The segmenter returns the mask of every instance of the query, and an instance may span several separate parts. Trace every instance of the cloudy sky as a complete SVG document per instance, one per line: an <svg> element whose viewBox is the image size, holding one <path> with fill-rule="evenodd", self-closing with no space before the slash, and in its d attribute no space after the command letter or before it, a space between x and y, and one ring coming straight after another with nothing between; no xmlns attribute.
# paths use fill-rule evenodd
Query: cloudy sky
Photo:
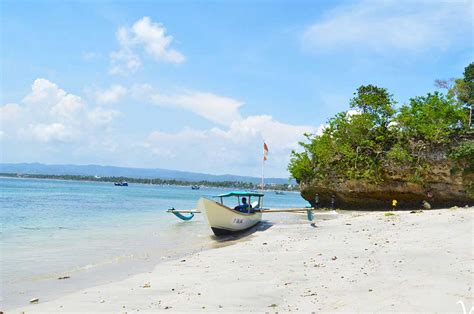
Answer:
<svg viewBox="0 0 474 314"><path fill-rule="evenodd" d="M35 162L69 164L96 164L139 167L154 167L221 174L226 173L258 176L261 170L262 144L266 140L270 151L266 169L267 175L286 177L289 155L305 133L316 133L332 114L348 109L348 102L359 85L371 83L388 88L399 103L434 90L433 79L459 77L466 65L473 61L473 1L431 1L116 1L1 1L1 48L0 138L2 162Z"/></svg>

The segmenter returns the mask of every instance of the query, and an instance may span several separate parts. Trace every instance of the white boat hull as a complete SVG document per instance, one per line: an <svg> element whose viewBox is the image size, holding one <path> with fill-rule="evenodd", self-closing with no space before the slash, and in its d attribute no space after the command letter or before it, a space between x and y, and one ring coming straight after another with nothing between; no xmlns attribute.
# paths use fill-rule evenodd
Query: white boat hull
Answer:
<svg viewBox="0 0 474 314"><path fill-rule="evenodd" d="M262 218L262 212L249 213L251 214L238 212L215 201L204 198L199 198L197 205L197 210L198 210L205 214L208 222L215 235L219 236L241 231L251 228L260 222Z"/></svg>

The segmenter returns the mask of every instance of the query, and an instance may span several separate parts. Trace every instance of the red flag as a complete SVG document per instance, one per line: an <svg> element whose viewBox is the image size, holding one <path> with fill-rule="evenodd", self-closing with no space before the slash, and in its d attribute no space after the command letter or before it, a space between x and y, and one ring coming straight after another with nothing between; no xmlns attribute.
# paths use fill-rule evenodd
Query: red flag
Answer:
<svg viewBox="0 0 474 314"><path fill-rule="evenodd" d="M264 161L268 160L267 159L268 151L268 147L264 141L263 149L264 151Z"/></svg>

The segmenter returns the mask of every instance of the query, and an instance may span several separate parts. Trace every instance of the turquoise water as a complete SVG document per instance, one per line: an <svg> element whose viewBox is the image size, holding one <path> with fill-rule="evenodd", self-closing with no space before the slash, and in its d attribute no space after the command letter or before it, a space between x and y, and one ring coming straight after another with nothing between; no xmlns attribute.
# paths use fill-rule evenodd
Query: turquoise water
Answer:
<svg viewBox="0 0 474 314"><path fill-rule="evenodd" d="M165 212L170 207L185 209L193 208L200 196L209 197L226 191L225 189L203 188L196 190L186 187L133 184L127 187L116 187L109 183L0 178L1 264L1 309L27 304L27 300L41 295L41 300L52 299L62 294L86 287L127 277L132 274L149 270L160 261L216 246L216 241L202 216L198 215L190 222L184 222ZM286 193L281 196L269 191L265 196L265 207L286 207L305 206L306 202L296 193ZM66 280L57 280L61 276L71 276Z"/></svg>

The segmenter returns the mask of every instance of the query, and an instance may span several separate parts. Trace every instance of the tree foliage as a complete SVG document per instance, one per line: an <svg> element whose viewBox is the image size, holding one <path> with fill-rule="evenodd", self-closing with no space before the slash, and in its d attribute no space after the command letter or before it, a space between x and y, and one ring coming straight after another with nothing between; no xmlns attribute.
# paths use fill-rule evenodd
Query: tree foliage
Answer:
<svg viewBox="0 0 474 314"><path fill-rule="evenodd" d="M366 86L362 86L358 88L354 98L350 101L350 107L361 111L362 113L370 115L373 119L374 123L378 126L386 127L390 121L394 113L395 113L393 96L385 89L372 85L368 85Z"/></svg>
<svg viewBox="0 0 474 314"><path fill-rule="evenodd" d="M474 63L470 63L465 69L463 75L464 73L464 77L463 79L465 87L464 86L465 92L463 95L460 99L467 104L472 105L470 106L474 105Z"/></svg>
<svg viewBox="0 0 474 314"><path fill-rule="evenodd" d="M392 95L386 89L371 85L359 87L350 102L350 107L357 113L342 112L329 119L327 126L320 135L307 135L307 142L301 143L302 152L293 151L288 169L297 182L307 182L314 179L321 180L337 180L360 179L379 183L395 173L404 173L407 179L419 183L429 166L430 153L443 149L450 150L454 140L468 130L468 114L459 95L467 93L464 86L462 93L451 90L446 94L436 92L410 99L409 103L398 109ZM472 145L457 154L462 158L472 158ZM474 64L467 71L467 77L474 77Z"/></svg>
<svg viewBox="0 0 474 314"><path fill-rule="evenodd" d="M459 78L454 80L454 85L446 85L442 83L438 84L437 82L437 86L448 89L448 96L455 97L459 103L469 109L474 105L474 63L470 63L465 69L463 74L463 78ZM443 82L441 79L437 81Z"/></svg>
<svg viewBox="0 0 474 314"><path fill-rule="evenodd" d="M400 125L400 130L405 138L412 140L418 140L431 145L443 144L449 142L452 135L460 132L468 124L468 117L462 106L451 97L435 92L434 94L429 93L425 96L420 96L411 98L409 104L401 107L397 120Z"/></svg>

